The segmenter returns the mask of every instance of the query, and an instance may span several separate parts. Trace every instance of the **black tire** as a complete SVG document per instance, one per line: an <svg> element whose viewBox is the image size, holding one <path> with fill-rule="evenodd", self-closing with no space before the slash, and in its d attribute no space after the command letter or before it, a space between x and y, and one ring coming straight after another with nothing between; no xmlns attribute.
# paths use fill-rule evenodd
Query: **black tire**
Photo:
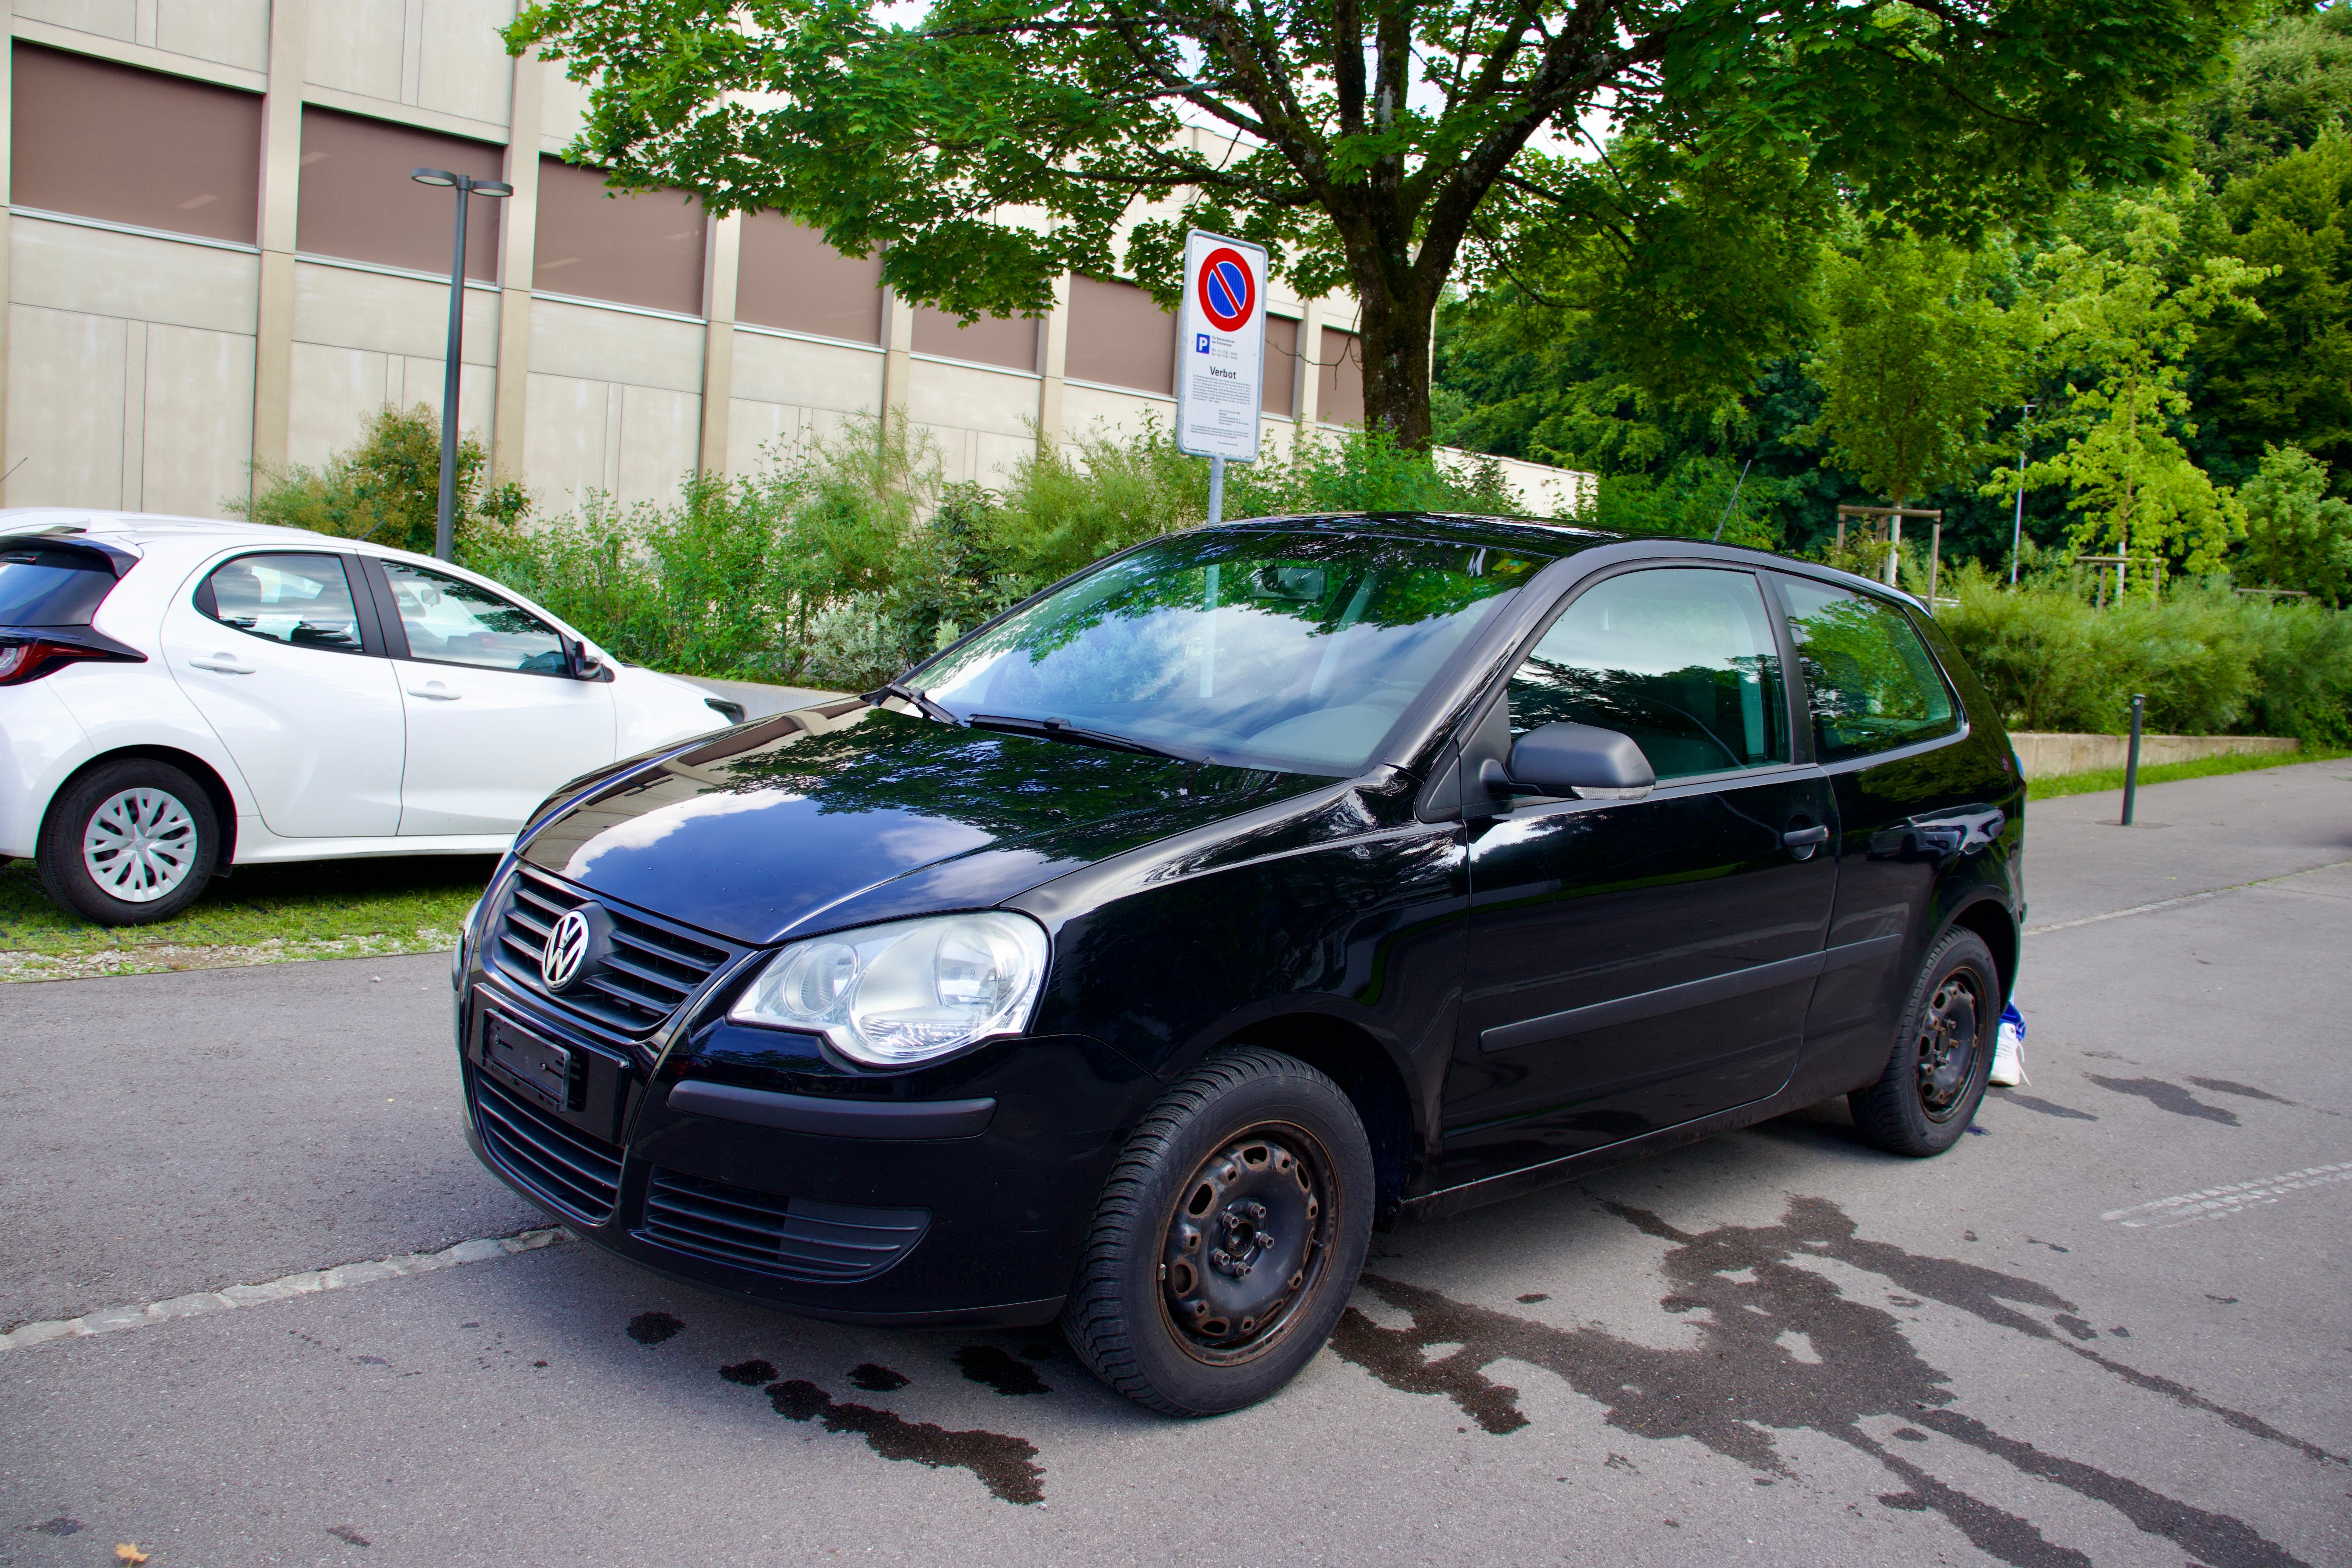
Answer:
<svg viewBox="0 0 2352 1568"><path fill-rule="evenodd" d="M1997 966L1986 943L1972 931L1955 928L1933 946L1905 1005L1889 1063L1878 1082L1848 1097L1852 1113L1865 1141L1881 1150L1911 1157L1928 1157L1947 1151L1966 1133L1986 1090L2002 1001Z"/></svg>
<svg viewBox="0 0 2352 1568"><path fill-rule="evenodd" d="M1321 1348L1345 1307L1369 1246L1375 1194L1370 1145L1353 1104L1330 1079L1293 1058L1247 1046L1213 1055L1154 1104L1127 1142L1101 1193L1062 1325L1071 1349L1108 1385L1159 1414L1190 1418L1242 1409L1279 1391Z"/></svg>
<svg viewBox="0 0 2352 1568"><path fill-rule="evenodd" d="M134 758L98 765L71 781L53 800L41 831L37 858L43 886L56 902L98 923L111 926L143 924L165 920L184 910L200 895L215 871L219 842L217 819L208 794L182 770L161 762ZM110 876L95 872L84 844L95 823L103 837L127 820L142 842L110 855L100 848L96 858L115 869Z"/></svg>

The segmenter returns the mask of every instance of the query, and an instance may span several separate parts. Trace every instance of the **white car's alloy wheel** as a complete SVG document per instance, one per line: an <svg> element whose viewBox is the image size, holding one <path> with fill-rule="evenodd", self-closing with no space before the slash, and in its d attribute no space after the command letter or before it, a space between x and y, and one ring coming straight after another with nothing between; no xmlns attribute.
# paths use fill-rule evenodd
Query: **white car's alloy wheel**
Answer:
<svg viewBox="0 0 2352 1568"><path fill-rule="evenodd" d="M194 864L197 844L196 824L181 801L159 788L139 787L118 792L102 802L88 819L82 837L82 860L92 880L109 895L127 902L148 903L169 895L185 880Z"/></svg>

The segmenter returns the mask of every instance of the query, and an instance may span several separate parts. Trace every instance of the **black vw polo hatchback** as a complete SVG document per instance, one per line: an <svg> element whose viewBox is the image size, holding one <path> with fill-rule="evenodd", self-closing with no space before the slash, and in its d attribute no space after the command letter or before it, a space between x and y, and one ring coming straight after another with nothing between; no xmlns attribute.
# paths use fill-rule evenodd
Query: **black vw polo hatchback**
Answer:
<svg viewBox="0 0 2352 1568"><path fill-rule="evenodd" d="M1113 1387L1171 1415L1225 1412L1275 1393L1326 1341L1377 1228L1510 1196L1610 1162L1847 1095L1863 1138L1898 1155L1934 1155L1955 1144L1978 1106L2019 952L2022 784L1998 713L1920 605L1863 578L1746 550L1498 520L1386 513L1256 520L1153 539L1042 593L868 696L756 721L576 781L541 809L469 921L458 961L458 1036L474 1147L493 1171L587 1238L659 1272L807 1316L883 1325L1063 1324L1072 1348Z"/></svg>

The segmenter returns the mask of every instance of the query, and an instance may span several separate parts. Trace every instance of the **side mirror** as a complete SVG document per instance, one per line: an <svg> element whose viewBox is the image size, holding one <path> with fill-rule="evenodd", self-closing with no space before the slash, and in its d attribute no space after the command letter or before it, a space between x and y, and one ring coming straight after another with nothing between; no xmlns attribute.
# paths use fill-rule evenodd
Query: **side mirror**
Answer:
<svg viewBox="0 0 2352 1568"><path fill-rule="evenodd" d="M1623 733L1568 721L1554 721L1518 738L1513 745L1507 770L1490 761L1481 766L1481 778L1495 793L1617 800L1642 800L1654 788L1655 774L1636 742Z"/></svg>
<svg viewBox="0 0 2352 1568"><path fill-rule="evenodd" d="M588 651L585 643L578 639L565 638L562 643L566 671L572 679L582 680L601 680L608 678L609 673L603 662Z"/></svg>

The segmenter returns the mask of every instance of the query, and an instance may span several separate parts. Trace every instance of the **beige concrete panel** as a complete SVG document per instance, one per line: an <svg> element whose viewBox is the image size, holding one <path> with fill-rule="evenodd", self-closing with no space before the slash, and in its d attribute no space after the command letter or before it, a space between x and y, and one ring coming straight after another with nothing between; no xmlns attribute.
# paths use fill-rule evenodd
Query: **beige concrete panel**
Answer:
<svg viewBox="0 0 2352 1568"><path fill-rule="evenodd" d="M119 319L16 304L9 309L6 464L15 470L7 485L11 505L63 505L113 509L121 506L123 453L125 346L128 323Z"/></svg>
<svg viewBox="0 0 2352 1568"><path fill-rule="evenodd" d="M736 398L730 402L728 440L733 473L751 473L771 463L776 451L789 449L803 438L808 410L787 405Z"/></svg>
<svg viewBox="0 0 2352 1568"><path fill-rule="evenodd" d="M18 0L15 9L16 16L129 43L135 42L136 0Z"/></svg>
<svg viewBox="0 0 2352 1568"><path fill-rule="evenodd" d="M965 428L1027 438L1039 413L1040 378L923 360L911 365L907 407L914 422L941 428Z"/></svg>
<svg viewBox="0 0 2352 1568"><path fill-rule="evenodd" d="M1129 437L1141 433L1148 419L1155 416L1163 432L1173 425L1174 400L1117 391L1093 385L1069 384L1066 384L1064 440L1068 441L1103 431Z"/></svg>
<svg viewBox="0 0 2352 1568"><path fill-rule="evenodd" d="M932 426L917 422L913 427L917 439L926 443L938 458L940 476L945 483L970 483L974 478L972 442L973 432L959 427Z"/></svg>
<svg viewBox="0 0 2352 1568"><path fill-rule="evenodd" d="M697 468L700 434L700 397L696 395L629 384L614 388L623 407L614 488L615 498L625 505L641 502L667 503L676 499L681 480Z"/></svg>
<svg viewBox="0 0 2352 1568"><path fill-rule="evenodd" d="M299 342L430 358L438 363L446 346L448 284L306 261L297 267L294 336ZM467 290L463 358L467 364L495 363L500 297L497 290L469 287Z"/></svg>
<svg viewBox="0 0 2352 1568"><path fill-rule="evenodd" d="M267 68L271 9L268 0L157 0L154 44L163 50L251 69Z"/></svg>
<svg viewBox="0 0 2352 1568"><path fill-rule="evenodd" d="M154 324L147 333L142 504L146 510L200 517L225 516L224 500L250 491L246 458L251 448L255 339L251 336Z"/></svg>
<svg viewBox="0 0 2352 1568"><path fill-rule="evenodd" d="M845 412L878 413L886 356L881 353L739 331L735 334L731 387L736 400L830 408Z"/></svg>
<svg viewBox="0 0 2352 1568"><path fill-rule="evenodd" d="M417 102L420 107L500 123L508 121L511 99L512 61L497 32L514 18L513 0L431 0L424 5Z"/></svg>
<svg viewBox="0 0 2352 1568"><path fill-rule="evenodd" d="M355 442L365 420L385 403L397 399L397 384L386 380L392 356L368 351L299 342L293 345L291 360L292 412L289 437L289 461L313 468Z"/></svg>
<svg viewBox="0 0 2352 1568"><path fill-rule="evenodd" d="M404 22L404 0L311 0L305 75L308 81L372 98L397 101L400 96Z"/></svg>
<svg viewBox="0 0 2352 1568"><path fill-rule="evenodd" d="M469 362L460 369L459 424L461 435L487 443L496 400L496 368ZM437 418L442 408L445 361L402 355L394 365L401 376L401 389L394 400L403 406L425 405Z"/></svg>
<svg viewBox="0 0 2352 1568"><path fill-rule="evenodd" d="M590 90L588 85L573 81L565 75L565 63L559 62L544 68L544 95L541 106L539 125L540 147L548 153L562 153L583 127L589 105Z"/></svg>
<svg viewBox="0 0 2352 1568"><path fill-rule="evenodd" d="M257 255L16 216L10 222L10 284L14 302L217 331L251 332L257 316L259 262Z"/></svg>
<svg viewBox="0 0 2352 1568"><path fill-rule="evenodd" d="M530 376L522 479L543 516L558 516L576 509L583 493L606 489L606 437L609 404L618 398L618 390L604 382L533 373Z"/></svg>
<svg viewBox="0 0 2352 1568"><path fill-rule="evenodd" d="M704 329L701 324L538 298L533 302L530 361L535 374L616 382L699 395L703 367Z"/></svg>
<svg viewBox="0 0 2352 1568"><path fill-rule="evenodd" d="M973 480L1000 491L1009 487L1019 466L1038 457L1038 442L1027 435L1016 437L984 432L971 432L968 438Z"/></svg>

